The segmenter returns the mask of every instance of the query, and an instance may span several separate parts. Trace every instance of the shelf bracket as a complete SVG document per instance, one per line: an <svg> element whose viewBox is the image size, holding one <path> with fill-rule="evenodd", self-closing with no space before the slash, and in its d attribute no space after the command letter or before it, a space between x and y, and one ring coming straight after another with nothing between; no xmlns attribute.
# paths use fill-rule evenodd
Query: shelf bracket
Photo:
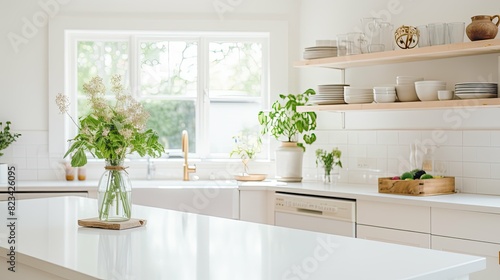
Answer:
<svg viewBox="0 0 500 280"><path fill-rule="evenodd" d="M340 112L341 114L341 121L342 129L345 129L345 112Z"/></svg>

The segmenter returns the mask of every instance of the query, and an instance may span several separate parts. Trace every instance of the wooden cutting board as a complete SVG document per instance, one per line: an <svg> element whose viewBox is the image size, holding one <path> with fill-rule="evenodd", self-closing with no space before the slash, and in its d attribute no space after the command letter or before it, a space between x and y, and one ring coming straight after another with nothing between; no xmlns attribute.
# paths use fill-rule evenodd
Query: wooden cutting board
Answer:
<svg viewBox="0 0 500 280"><path fill-rule="evenodd" d="M147 220L141 219L137 219L131 218L130 220L121 222L107 222L101 221L96 217L97 218L81 219L78 220L78 226L97 228L116 230L120 230L138 227L145 226L147 222Z"/></svg>

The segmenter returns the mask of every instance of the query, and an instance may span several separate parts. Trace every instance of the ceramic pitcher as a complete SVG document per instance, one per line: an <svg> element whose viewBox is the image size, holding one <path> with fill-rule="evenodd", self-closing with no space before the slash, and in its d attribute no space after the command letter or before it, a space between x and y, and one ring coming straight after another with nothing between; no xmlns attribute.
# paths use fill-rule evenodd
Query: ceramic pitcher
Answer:
<svg viewBox="0 0 500 280"><path fill-rule="evenodd" d="M468 37L471 41L490 39L494 39L496 37L498 30L498 26L500 22L500 15L489 16L487 15L479 15L471 17L472 22L468 25L466 29L466 33ZM492 22L496 19L496 23Z"/></svg>

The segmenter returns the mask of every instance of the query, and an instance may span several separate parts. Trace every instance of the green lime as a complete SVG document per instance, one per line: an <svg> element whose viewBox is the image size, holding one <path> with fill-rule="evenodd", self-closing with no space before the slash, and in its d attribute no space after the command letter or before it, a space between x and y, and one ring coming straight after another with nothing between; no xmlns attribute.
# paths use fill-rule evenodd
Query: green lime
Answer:
<svg viewBox="0 0 500 280"><path fill-rule="evenodd" d="M401 180L405 180L410 178L413 179L413 174L410 172L406 172L401 175Z"/></svg>
<svg viewBox="0 0 500 280"><path fill-rule="evenodd" d="M419 178L422 179L433 179L433 176L430 174L424 174Z"/></svg>

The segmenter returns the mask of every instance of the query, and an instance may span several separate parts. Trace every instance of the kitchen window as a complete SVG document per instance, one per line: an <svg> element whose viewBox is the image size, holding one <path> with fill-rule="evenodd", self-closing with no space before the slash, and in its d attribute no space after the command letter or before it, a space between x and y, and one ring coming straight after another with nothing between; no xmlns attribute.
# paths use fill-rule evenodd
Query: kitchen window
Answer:
<svg viewBox="0 0 500 280"><path fill-rule="evenodd" d="M68 40L66 62L67 68L71 70L68 79L70 99L76 100L72 114L80 116L89 112L85 96L81 90L83 84L96 74L103 78L106 85L110 84L109 78L114 74L121 74L124 85L135 98L141 102L151 115L148 126L158 132L161 140L172 158L180 155L182 130L188 130L191 153L200 158L227 158L234 144L232 137L242 132L256 134L260 133L257 118L258 111L264 109L269 99L268 68L269 62L268 49L269 33L241 33L232 32L204 33L126 32L75 32L67 33ZM75 135L77 129L73 126L66 126L66 135ZM269 154L267 145L264 145L261 159ZM113 99L113 94L109 92L109 98Z"/></svg>

